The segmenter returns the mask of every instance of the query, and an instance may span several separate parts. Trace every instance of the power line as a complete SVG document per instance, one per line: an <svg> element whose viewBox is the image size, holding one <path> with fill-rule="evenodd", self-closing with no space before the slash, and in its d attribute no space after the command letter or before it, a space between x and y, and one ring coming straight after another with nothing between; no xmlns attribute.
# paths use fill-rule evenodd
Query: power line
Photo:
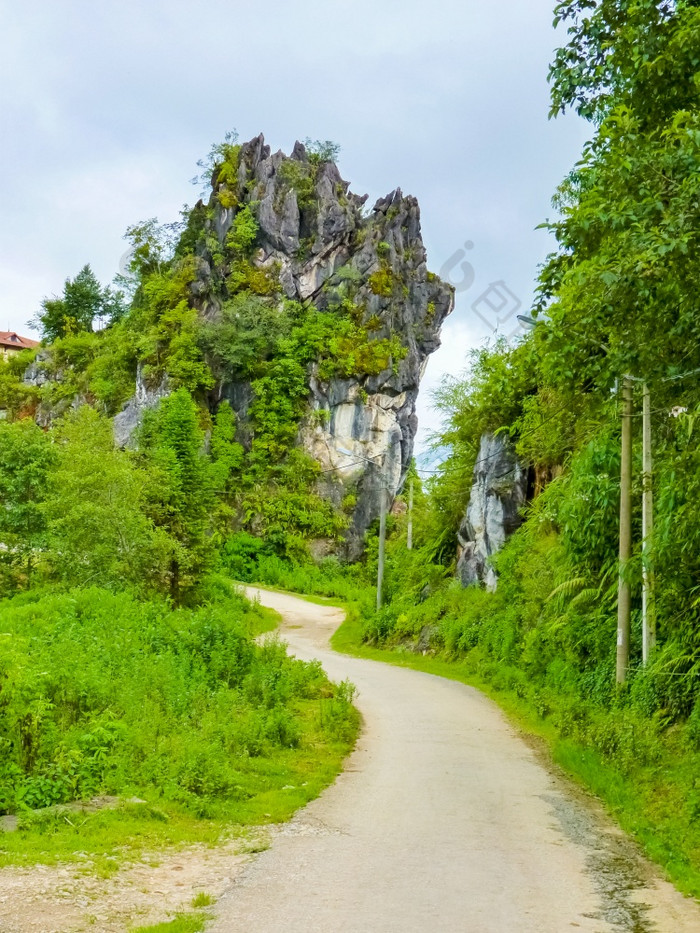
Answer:
<svg viewBox="0 0 700 933"><path fill-rule="evenodd" d="M520 434L519 439L521 440L534 435L559 415L568 410L569 404L560 407L529 431ZM429 469L416 467L416 472L426 476L444 476L453 473L463 473L468 471L464 468L459 467L452 469ZM326 469L319 471L322 475L330 473L341 472L355 466L360 465L364 462L371 462L382 454L378 454L373 458L363 458L343 465ZM498 451L476 461L469 472L473 473L477 467L501 455ZM700 369L698 369L665 379L662 381L674 381L694 375L700 374ZM507 472L495 478L499 479L509 475L521 467L531 468L537 465L530 461L525 464L521 463ZM671 411L665 406L652 411L651 414L665 413L671 416ZM639 418L643 415L640 413L631 415L632 418ZM465 492L471 490L471 484L468 489L456 491ZM599 421L598 426L603 426Z"/></svg>
<svg viewBox="0 0 700 933"><path fill-rule="evenodd" d="M348 463L319 471L320 474L325 474L344 471L354 466L359 465L363 463L368 462L368 458L363 458L362 460L358 460Z"/></svg>
<svg viewBox="0 0 700 933"><path fill-rule="evenodd" d="M665 378L661 381L665 382L669 382L678 380L686 378L693 375L700 375L700 369L696 369L691 371L677 375Z"/></svg>
<svg viewBox="0 0 700 933"><path fill-rule="evenodd" d="M539 431L544 426L550 422L556 417L568 409L569 405L564 405L529 431L520 434L518 439L523 439L531 436ZM433 475L443 475L450 472L463 472L462 468L458 468L453 470L421 470L417 469L417 472ZM472 468L472 472L479 465L486 462L495 457L501 455L497 453L493 453L475 462Z"/></svg>

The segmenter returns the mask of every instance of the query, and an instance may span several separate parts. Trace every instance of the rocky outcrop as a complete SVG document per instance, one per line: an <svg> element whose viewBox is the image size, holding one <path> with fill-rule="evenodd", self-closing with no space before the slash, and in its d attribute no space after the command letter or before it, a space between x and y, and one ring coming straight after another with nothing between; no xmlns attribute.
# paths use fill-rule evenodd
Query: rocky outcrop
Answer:
<svg viewBox="0 0 700 933"><path fill-rule="evenodd" d="M333 370L313 362L308 365L308 397L305 415L298 422L297 443L319 463L318 492L344 510L350 520L346 554L351 558L358 555L366 529L378 515L383 490L392 501L403 484L410 463L417 424L415 409L419 386L429 355L438 348L441 325L453 308L454 290L428 271L417 200L397 189L366 210L367 197L354 194L334 163L296 143L291 154L272 153L261 135L238 147L230 146L214 170L209 203L199 202L188 216L186 231L190 302L205 322L217 322L226 302L247 289L271 306L292 300L351 321L359 344L343 350L345 357L372 358L372 343L385 348L372 361ZM120 447L132 445L144 413L170 392L167 374L148 384L139 365L133 397L114 418L114 439ZM215 384L206 397L213 414L225 398L235 410L239 443L250 450L254 429L249 413L254 400L253 384L234 380L235 367L215 372ZM60 380L60 374L49 376L39 360L26 378L38 387L42 379ZM244 220L254 239L239 248L235 238ZM354 373L345 379L329 372ZM322 540L315 550L322 553L326 545ZM57 412L46 410L47 423Z"/></svg>
<svg viewBox="0 0 700 933"><path fill-rule="evenodd" d="M140 426L145 412L156 407L161 400L169 394L169 389L167 377L163 377L157 385L153 386L148 384L144 378L142 366L138 364L136 379L136 390L134 395L113 419L113 431L116 446L121 447L133 446L137 430Z"/></svg>
<svg viewBox="0 0 700 933"><path fill-rule="evenodd" d="M362 321L372 325L372 336L378 340L397 336L403 346L403 358L392 361L385 371L372 376L324 381L313 367L309 379L309 412L299 429L299 443L322 467L320 491L339 505L351 493L355 500L348 543L348 557L357 555L366 529L379 512L381 489L386 488L392 500L403 483L412 455L417 424L415 406L420 382L429 355L438 348L440 327L453 307L453 289L428 271L417 200L396 190L376 202L368 216L362 211L367 198L352 193L333 162L311 162L303 145L297 142L290 157L280 152L272 154L262 135L240 147L237 193L254 206L259 229L255 266L275 272L287 298L312 303L321 310L332 310L348 300L362 310ZM226 270L217 270L210 248L200 250L200 275L193 289L203 316L215 320L221 302L226 299ZM215 210L206 232L223 244L237 211L221 206L217 193L222 187L215 176L210 208ZM230 397L243 427L248 400L244 387L221 387L220 397Z"/></svg>
<svg viewBox="0 0 700 933"><path fill-rule="evenodd" d="M514 532L522 521L520 510L527 500L528 486L528 469L518 462L510 440L504 435L484 434L481 439L480 449L474 469L474 478L465 517L458 533L460 552L457 568L457 575L464 586L483 584L490 590L496 590L497 575L489 559L502 548L510 534Z"/></svg>
<svg viewBox="0 0 700 933"><path fill-rule="evenodd" d="M41 390L61 387L66 379L66 368L54 365L50 348L44 348L38 352L33 361L25 370L22 380L23 384ZM76 410L91 400L83 393L69 394L64 395L58 391L55 398L49 398L48 394L40 395L41 401L32 409L34 419L39 426L46 429L57 419L67 414L71 409Z"/></svg>

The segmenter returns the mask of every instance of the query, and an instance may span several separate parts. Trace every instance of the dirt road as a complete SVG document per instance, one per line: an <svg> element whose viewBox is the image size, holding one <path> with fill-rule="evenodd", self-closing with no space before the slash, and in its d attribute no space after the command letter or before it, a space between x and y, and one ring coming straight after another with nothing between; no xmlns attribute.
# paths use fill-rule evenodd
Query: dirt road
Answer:
<svg viewBox="0 0 700 933"><path fill-rule="evenodd" d="M328 638L342 618L338 610L316 606L289 596L250 589L250 594L284 615L283 636L294 654L303 659L318 658L333 679L351 678L359 690L358 703L365 720L363 735L341 778L318 799L305 808L243 872L219 902L211 933L473 933L564 933L570 931L645 933L699 933L700 907L680 895L637 855L633 846L592 806L545 766L494 705L475 690L447 680L374 662L344 657L329 651Z"/></svg>

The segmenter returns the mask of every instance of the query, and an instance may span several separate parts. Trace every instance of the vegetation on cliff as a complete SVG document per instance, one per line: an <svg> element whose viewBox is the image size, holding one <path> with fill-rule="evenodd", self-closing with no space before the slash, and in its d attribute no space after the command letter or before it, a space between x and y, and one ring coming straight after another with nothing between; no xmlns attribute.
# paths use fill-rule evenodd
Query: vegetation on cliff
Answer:
<svg viewBox="0 0 700 933"><path fill-rule="evenodd" d="M160 584L176 598L188 578L186 549L192 549L195 573L204 565L206 549L231 533L244 531L264 536L270 551L300 560L310 539L342 540L353 517L347 510L348 494L326 462L320 463L300 436L323 427L332 413L321 406L313 391L337 395L337 404L368 402L389 383L393 397L406 397L394 419L412 415L422 358L433 348L442 318L451 309L451 291L427 274L415 201L395 193L370 217L363 216L361 199L350 193L330 158L338 153L330 143L298 144L291 157L270 153L261 137L239 146L231 134L201 163L210 198L183 210L181 223L160 225L153 219L129 228L130 264L118 291L100 286L88 266L65 284L63 295L45 300L36 318L45 340L41 349L0 363L0 406L10 421L32 417L43 427L55 426L74 409L87 406L120 424L120 442L140 451L136 457L116 455L124 469L133 467L149 504L144 509L159 532L160 566L147 568L142 579ZM163 474L159 420L193 449L177 469L200 470L200 480L174 477L184 487L176 495L167 468L164 494L156 474ZM198 485L206 494L197 532L174 531L167 516ZM411 429L403 432L397 483L412 442Z"/></svg>

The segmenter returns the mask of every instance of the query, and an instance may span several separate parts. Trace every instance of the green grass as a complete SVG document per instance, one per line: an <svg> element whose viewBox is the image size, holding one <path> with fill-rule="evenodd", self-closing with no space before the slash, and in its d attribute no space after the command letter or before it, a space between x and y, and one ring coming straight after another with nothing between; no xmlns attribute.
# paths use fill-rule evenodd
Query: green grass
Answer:
<svg viewBox="0 0 700 933"><path fill-rule="evenodd" d="M16 685L30 684L38 716L31 722L34 760L0 761L1 807L19 816L19 830L0 834L0 866L48 864L71 860L107 878L124 861L156 849L240 838L243 846L247 828L285 821L333 781L356 738L360 720L344 688L331 685L318 665L291 660L279 644L252 645L250 637L276 628L279 616L271 610L246 606L238 597L213 609L183 613L98 591L77 591L43 600L5 602L4 624L19 633L0 656L15 679L0 679L5 704L0 712L0 738L14 751L17 731L25 728L25 697ZM100 810L78 809L69 802L98 794L143 800ZM102 720L119 729L115 742L105 740L94 755L92 741ZM44 795L45 802L21 804L24 789ZM19 636L29 650L19 651ZM83 706L71 699L83 695Z"/></svg>
<svg viewBox="0 0 700 933"><path fill-rule="evenodd" d="M200 892L192 899L191 906L195 909L204 908L210 906L214 903L214 898L210 895L204 892Z"/></svg>
<svg viewBox="0 0 700 933"><path fill-rule="evenodd" d="M251 758L240 772L242 799L228 801L222 812L199 816L181 804L157 798L147 804L126 804L118 808L89 813L58 808L33 814L18 831L0 835L0 868L11 865L54 864L68 860L81 862L89 870L105 876L127 859L133 859L155 849L184 846L199 843L212 846L232 838L241 838L243 846L248 828L287 821L300 808L316 797L331 783L342 769L343 760L354 743L354 737L332 740L324 739L318 732L322 705L333 701L316 699L302 702L299 712L305 727L301 748L282 750L272 758ZM355 734L358 728L356 717L353 728Z"/></svg>
<svg viewBox="0 0 700 933"><path fill-rule="evenodd" d="M201 892L192 899L191 905L195 912L180 911L170 920L152 925L132 927L128 933L199 933L203 931L209 917L202 909L210 906L214 903L214 899L211 895Z"/></svg>
<svg viewBox="0 0 700 933"><path fill-rule="evenodd" d="M263 583L237 583L236 585L242 587L248 586L269 592L283 593L301 598L305 601L316 605L329 606L340 608L346 608L349 604L337 598L312 594L302 594L295 590L280 586ZM257 604L262 612L272 612L275 618L275 625L269 630L274 630L279 624L280 614L275 611Z"/></svg>
<svg viewBox="0 0 700 933"><path fill-rule="evenodd" d="M254 637L271 632L275 631L279 626L281 618L280 614L274 610L260 605L257 605L257 614L253 617L254 621L250 626L250 634Z"/></svg>
<svg viewBox="0 0 700 933"><path fill-rule="evenodd" d="M180 912L171 920L153 925L134 927L130 929L129 933L199 933L203 930L208 919L208 915L202 912L192 913L186 913Z"/></svg>

